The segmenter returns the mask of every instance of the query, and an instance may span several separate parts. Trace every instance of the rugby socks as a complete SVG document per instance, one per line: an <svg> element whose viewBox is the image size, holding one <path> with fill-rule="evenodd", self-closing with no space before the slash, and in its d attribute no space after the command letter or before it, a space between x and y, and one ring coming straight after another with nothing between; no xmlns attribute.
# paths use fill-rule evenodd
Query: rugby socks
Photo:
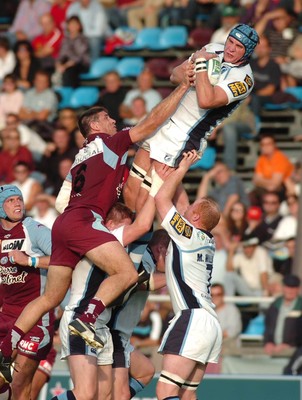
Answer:
<svg viewBox="0 0 302 400"><path fill-rule="evenodd" d="M69 391L62 393L59 395L52 398L51 400L76 400L76 398L73 393L73 392L69 390Z"/></svg>
<svg viewBox="0 0 302 400"><path fill-rule="evenodd" d="M167 397L162 400L179 400L180 399L179 396L169 396L171 397Z"/></svg>
<svg viewBox="0 0 302 400"><path fill-rule="evenodd" d="M102 300L96 297L94 297L90 302L85 311L79 318L82 322L95 324L93 323L95 323L98 316L104 311L106 307L102 301Z"/></svg>
<svg viewBox="0 0 302 400"><path fill-rule="evenodd" d="M145 385L140 382L134 378L133 377L129 377L129 385L131 397L129 398L132 398L138 393L144 389Z"/></svg>
<svg viewBox="0 0 302 400"><path fill-rule="evenodd" d="M9 384L7 383L5 383L0 389L0 400L11 400L12 396L11 388Z"/></svg>
<svg viewBox="0 0 302 400"><path fill-rule="evenodd" d="M12 355L13 350L17 348L18 344L20 341L25 335L25 334L21 329L14 325L11 330L6 336L3 341L1 345L1 351L4 357L7 358L11 357Z"/></svg>

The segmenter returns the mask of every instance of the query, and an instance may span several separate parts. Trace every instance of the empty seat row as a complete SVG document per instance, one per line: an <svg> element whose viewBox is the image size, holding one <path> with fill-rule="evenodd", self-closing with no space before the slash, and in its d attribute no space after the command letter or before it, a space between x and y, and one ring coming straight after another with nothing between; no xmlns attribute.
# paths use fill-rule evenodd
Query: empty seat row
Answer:
<svg viewBox="0 0 302 400"><path fill-rule="evenodd" d="M101 57L96 60L92 63L88 72L80 75L81 80L89 80L98 79L104 76L108 72L113 70L118 72L121 78L125 78L129 77L133 78L138 76L144 68L145 64L143 57L126 57L119 59L113 56L107 57Z"/></svg>
<svg viewBox="0 0 302 400"><path fill-rule="evenodd" d="M58 94L59 100L59 109L66 108L72 108L77 109L83 107L89 107L95 105L99 98L99 88L91 86L81 87L76 88L68 87L61 87L55 88L55 92Z"/></svg>

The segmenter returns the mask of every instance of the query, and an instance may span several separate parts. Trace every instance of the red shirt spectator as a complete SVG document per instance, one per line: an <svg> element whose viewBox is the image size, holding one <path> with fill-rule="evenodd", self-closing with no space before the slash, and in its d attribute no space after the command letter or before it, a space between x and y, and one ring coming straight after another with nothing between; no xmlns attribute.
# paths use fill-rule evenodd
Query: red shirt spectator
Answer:
<svg viewBox="0 0 302 400"><path fill-rule="evenodd" d="M3 130L1 134L2 144L2 151L0 151L0 182L7 183L11 183L15 179L14 174L14 167L17 162L21 161L25 162L29 165L31 172L34 168L33 158L31 153L26 146L21 146L20 141L20 135L17 129L12 128L8 128Z"/></svg>
<svg viewBox="0 0 302 400"><path fill-rule="evenodd" d="M68 8L72 2L72 0L54 0L53 4L51 8L50 13L52 16L55 24L57 28L59 28L63 33L65 29L66 13Z"/></svg>

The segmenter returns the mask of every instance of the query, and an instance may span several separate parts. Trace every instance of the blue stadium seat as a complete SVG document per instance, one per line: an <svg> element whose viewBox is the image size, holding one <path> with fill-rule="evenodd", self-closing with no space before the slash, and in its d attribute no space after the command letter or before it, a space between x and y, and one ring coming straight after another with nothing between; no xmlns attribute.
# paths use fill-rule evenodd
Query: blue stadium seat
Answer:
<svg viewBox="0 0 302 400"><path fill-rule="evenodd" d="M244 334L249 335L263 335L265 330L265 318L263 314L259 314L258 316L250 320L248 325L244 332Z"/></svg>
<svg viewBox="0 0 302 400"><path fill-rule="evenodd" d="M154 44L150 49L153 50L165 50L177 47L181 48L186 46L187 45L188 35L187 29L183 26L170 26L168 27L163 29L160 36L159 41L159 42Z"/></svg>
<svg viewBox="0 0 302 400"><path fill-rule="evenodd" d="M70 87L66 87L62 86L64 87L57 87L54 89L57 94L58 94L60 98L58 108L60 109L70 107L70 101L74 88Z"/></svg>
<svg viewBox="0 0 302 400"><path fill-rule="evenodd" d="M79 108L87 106L87 107L92 106L98 101L99 95L99 89L96 87L88 86L86 87L80 87L74 90L71 97L70 102L70 107L75 108Z"/></svg>
<svg viewBox="0 0 302 400"><path fill-rule="evenodd" d="M216 149L213 147L207 147L204 152L200 160L199 160L189 168L190 170L201 169L207 170L211 169L214 165L216 160Z"/></svg>
<svg viewBox="0 0 302 400"><path fill-rule="evenodd" d="M119 74L121 78L130 77L136 77L141 73L144 68L144 59L141 57L124 57L124 58L120 60L116 67L116 70Z"/></svg>
<svg viewBox="0 0 302 400"><path fill-rule="evenodd" d="M117 57L101 57L92 62L92 63L88 72L86 73L81 74L80 77L83 80L89 80L96 79L100 78L108 72L112 70L115 70L119 60L118 59Z"/></svg>
<svg viewBox="0 0 302 400"><path fill-rule="evenodd" d="M302 107L302 86L297 86L295 87L289 87L285 89L285 92L294 96L298 101L297 103L291 102L290 103L290 107L294 108L295 109L301 109Z"/></svg>
<svg viewBox="0 0 302 400"><path fill-rule="evenodd" d="M125 50L140 50L152 48L152 47L157 45L159 41L162 30L160 27L155 27L151 28L144 28L142 29L138 32L134 42L130 45L127 45L122 48Z"/></svg>

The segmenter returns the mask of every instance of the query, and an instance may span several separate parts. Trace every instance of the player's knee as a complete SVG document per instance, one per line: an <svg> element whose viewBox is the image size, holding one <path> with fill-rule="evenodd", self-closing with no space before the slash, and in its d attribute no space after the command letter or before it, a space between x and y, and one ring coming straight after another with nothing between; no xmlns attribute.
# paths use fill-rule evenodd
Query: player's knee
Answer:
<svg viewBox="0 0 302 400"><path fill-rule="evenodd" d="M146 386L152 379L155 373L155 368L153 364L149 359L147 363L146 361L142 370L140 376L136 379L145 385Z"/></svg>

